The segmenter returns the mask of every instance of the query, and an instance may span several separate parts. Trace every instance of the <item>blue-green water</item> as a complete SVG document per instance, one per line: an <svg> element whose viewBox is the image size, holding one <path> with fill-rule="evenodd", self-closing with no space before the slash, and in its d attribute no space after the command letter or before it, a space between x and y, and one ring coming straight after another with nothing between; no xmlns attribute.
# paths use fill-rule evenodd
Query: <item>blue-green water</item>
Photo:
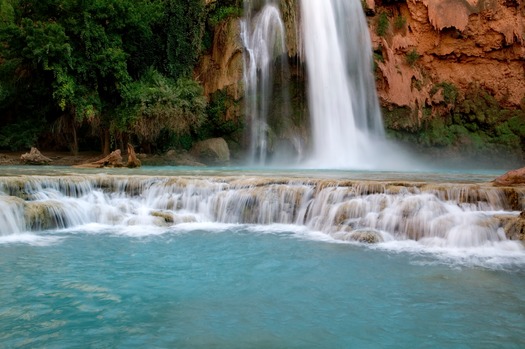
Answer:
<svg viewBox="0 0 525 349"><path fill-rule="evenodd" d="M0 242L0 348L521 348L525 347L525 265L521 259L514 264L511 259L501 263L488 259L472 263L465 259L440 256L429 252L399 251L331 241L295 226L190 225L147 231L138 226L125 230L94 225L70 230L21 235L11 242L7 237Z"/></svg>

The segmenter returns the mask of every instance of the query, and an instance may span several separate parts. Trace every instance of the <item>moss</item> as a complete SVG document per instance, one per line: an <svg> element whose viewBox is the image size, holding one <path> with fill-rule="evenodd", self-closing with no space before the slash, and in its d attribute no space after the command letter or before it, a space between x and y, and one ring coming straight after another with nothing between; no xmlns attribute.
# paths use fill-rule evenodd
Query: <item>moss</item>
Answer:
<svg viewBox="0 0 525 349"><path fill-rule="evenodd" d="M476 156L480 159L490 159L513 164L519 162L525 154L525 112L520 109L511 110L499 104L497 100L487 91L476 86L472 86L464 93L460 93L456 87L449 83L443 82L434 87L432 94L442 91L447 108L439 107L424 107L418 123L414 122L414 112L406 108L393 108L384 111L385 125L389 136L396 139L414 144L423 151L439 148L441 154L454 154L471 157Z"/></svg>
<svg viewBox="0 0 525 349"><path fill-rule="evenodd" d="M377 19L376 28L376 34L381 37L385 37L388 32L390 25L387 13L385 12L381 12L383 13L380 13Z"/></svg>
<svg viewBox="0 0 525 349"><path fill-rule="evenodd" d="M394 20L394 28L397 30L401 30L405 28L407 21L405 17L401 15L398 15Z"/></svg>
<svg viewBox="0 0 525 349"><path fill-rule="evenodd" d="M224 5L220 6L216 6L209 12L208 17L208 24L213 27L217 26L218 24L227 19L233 17L242 17L243 11L242 4L233 3L229 5Z"/></svg>
<svg viewBox="0 0 525 349"><path fill-rule="evenodd" d="M433 96L440 90L442 90L444 101L447 104L455 104L457 99L459 95L459 91L455 85L451 83L447 82L442 82L435 85L430 92L431 96Z"/></svg>
<svg viewBox="0 0 525 349"><path fill-rule="evenodd" d="M233 97L229 95L226 90L218 90L210 96L210 100L206 109L206 121L199 131L197 138L201 140L214 137L225 137L225 138L243 128L243 124L240 118L233 117L229 117L229 110L236 107L237 104Z"/></svg>
<svg viewBox="0 0 525 349"><path fill-rule="evenodd" d="M415 64L420 58L421 57L416 50L417 49L413 49L413 50L407 53L405 59L407 63L410 67L413 67Z"/></svg>

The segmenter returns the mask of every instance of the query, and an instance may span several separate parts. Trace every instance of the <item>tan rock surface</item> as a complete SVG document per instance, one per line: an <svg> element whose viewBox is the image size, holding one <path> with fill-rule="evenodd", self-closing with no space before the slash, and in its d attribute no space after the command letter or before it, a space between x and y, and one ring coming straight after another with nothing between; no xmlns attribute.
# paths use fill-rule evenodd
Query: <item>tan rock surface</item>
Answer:
<svg viewBox="0 0 525 349"><path fill-rule="evenodd" d="M242 83L243 73L243 47L240 35L240 19L236 18L232 18L223 22L219 23L215 29L213 43L210 53L202 57L195 71L195 78L202 83L205 95L209 97L213 92L227 88L229 94L236 100L240 99L243 95Z"/></svg>
<svg viewBox="0 0 525 349"><path fill-rule="evenodd" d="M525 94L525 84L524 7L507 6L505 0L470 1L448 0L407 0L407 2L377 8L377 12L386 11L390 14L391 30L383 39L374 34L377 21L374 16L369 19L374 48L383 52L384 62L378 62L379 73L378 90L383 105L407 106L417 109L433 105L431 93L433 87L441 82L449 82L461 90L465 90L472 84L476 84L490 92L494 97L508 106L518 107ZM393 22L396 15L406 18L406 27L401 30L394 28ZM406 55L413 50L421 56L413 66L407 64Z"/></svg>

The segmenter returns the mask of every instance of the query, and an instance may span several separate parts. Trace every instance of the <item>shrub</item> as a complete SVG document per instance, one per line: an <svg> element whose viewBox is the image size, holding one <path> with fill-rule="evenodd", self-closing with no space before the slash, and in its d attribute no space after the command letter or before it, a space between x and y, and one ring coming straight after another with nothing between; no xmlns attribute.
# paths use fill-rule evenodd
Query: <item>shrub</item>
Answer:
<svg viewBox="0 0 525 349"><path fill-rule="evenodd" d="M420 58L421 57L415 49L413 49L413 50L407 53L406 56L406 61L409 66L413 67L415 64Z"/></svg>
<svg viewBox="0 0 525 349"><path fill-rule="evenodd" d="M400 15L396 17L394 21L394 27L396 30L400 30L404 28L407 22L407 21L405 17L401 15Z"/></svg>
<svg viewBox="0 0 525 349"><path fill-rule="evenodd" d="M387 13L383 12L378 16L378 18L376 28L376 34L381 37L383 37L388 33L389 27L389 21Z"/></svg>

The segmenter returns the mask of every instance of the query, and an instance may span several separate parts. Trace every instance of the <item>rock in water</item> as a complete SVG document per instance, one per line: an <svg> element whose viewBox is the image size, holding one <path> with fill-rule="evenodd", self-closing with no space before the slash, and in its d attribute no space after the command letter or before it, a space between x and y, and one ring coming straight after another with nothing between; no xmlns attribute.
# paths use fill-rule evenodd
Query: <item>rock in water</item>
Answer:
<svg viewBox="0 0 525 349"><path fill-rule="evenodd" d="M33 147L32 147L29 153L22 154L20 159L23 164L34 165L46 165L53 161L49 158L48 158L41 154L41 153L37 148Z"/></svg>
<svg viewBox="0 0 525 349"><path fill-rule="evenodd" d="M228 146L226 142L223 138L212 138L199 142L194 145L190 151L190 154L198 159L199 161L209 165L227 164L230 160L230 152Z"/></svg>
<svg viewBox="0 0 525 349"><path fill-rule="evenodd" d="M510 171L499 177L492 182L496 185L501 186L524 185L525 183L525 167L519 169Z"/></svg>

